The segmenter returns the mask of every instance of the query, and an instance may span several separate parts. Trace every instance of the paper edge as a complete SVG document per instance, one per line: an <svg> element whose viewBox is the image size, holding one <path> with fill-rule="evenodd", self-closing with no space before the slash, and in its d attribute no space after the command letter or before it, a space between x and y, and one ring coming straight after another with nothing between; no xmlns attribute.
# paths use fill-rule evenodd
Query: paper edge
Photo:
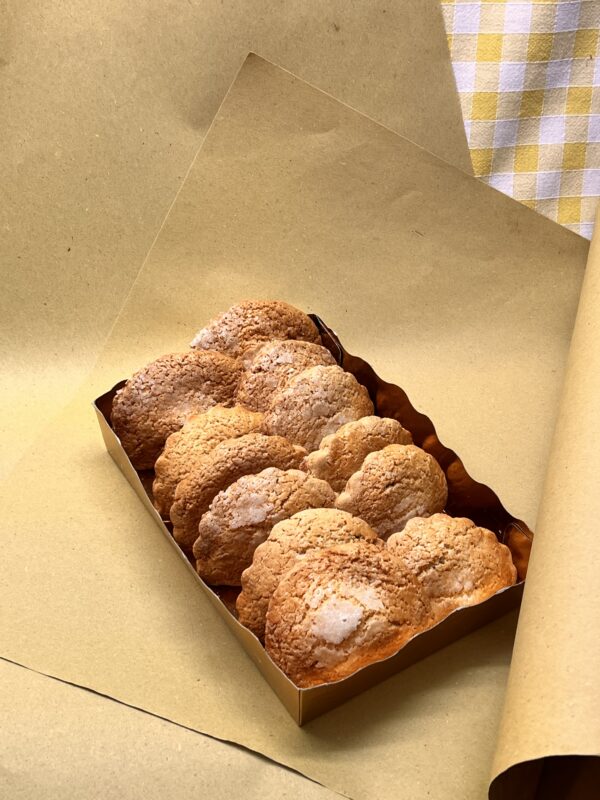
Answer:
<svg viewBox="0 0 600 800"><path fill-rule="evenodd" d="M488 800L505 800L512 796L513 785L518 775L520 796L524 800L537 798L538 783L548 759L565 758L580 758L583 771L600 758L600 748L586 746L565 748L558 740L555 747L550 742L530 744L530 752L520 752L518 757L506 758L504 751L510 752L510 739L516 736L515 727L520 720L515 687L519 685L520 674L527 662L527 633L532 624L523 625L524 612L533 604L525 590L522 603L512 660L509 671L504 706L497 738L488 791ZM583 332L587 326L591 307L598 309L599 297L592 293L598 289L593 282L600 283L600 205L596 214L595 233L590 247L570 348L545 478L537 524L535 528L538 535L530 557L530 561L542 563L544 546L543 529L541 536L539 528L545 512L555 501L549 482L565 450L559 433L562 423L571 414L566 392L577 380L574 367L580 358L578 347L582 345L579 339L590 342ZM571 685L577 685L576 676L570 676ZM582 731L582 740L586 737Z"/></svg>

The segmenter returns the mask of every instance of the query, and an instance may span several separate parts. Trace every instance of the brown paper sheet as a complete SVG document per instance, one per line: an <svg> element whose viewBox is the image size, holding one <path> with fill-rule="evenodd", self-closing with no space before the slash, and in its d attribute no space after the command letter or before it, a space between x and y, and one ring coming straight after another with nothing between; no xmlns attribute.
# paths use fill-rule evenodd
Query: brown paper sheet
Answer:
<svg viewBox="0 0 600 800"><path fill-rule="evenodd" d="M204 736L115 702L49 678L0 659L0 715L3 721L0 733L0 795L7 800L78 800L99 796L106 800L163 800L167 797L225 800L243 797L252 800L279 800L283 797L311 800L339 800L340 795L257 755Z"/></svg>
<svg viewBox="0 0 600 800"><path fill-rule="evenodd" d="M284 3L273 0L169 0L158 5L150 0L73 0L67 3L0 3L0 83L3 129L0 153L0 260L3 282L0 304L3 389L0 401L0 427L3 443L0 472L7 473L50 418L66 402L89 371L214 114L249 49L256 48L315 84L467 171L470 161L438 0L381 0Z"/></svg>
<svg viewBox="0 0 600 800"><path fill-rule="evenodd" d="M511 669L499 741L493 767L492 799L512 797L515 776L531 785L531 793L523 797L594 797L600 792L600 595L598 591L600 568L598 465L600 452L600 232L593 236L571 345L560 406L543 493ZM580 758L568 762L572 775L571 786L581 779L581 789L567 795L557 776L566 769L566 761L539 762L555 756ZM534 794L544 782L548 783L541 795ZM582 755L594 758L591 763L581 760ZM593 785L594 794L585 793Z"/></svg>
<svg viewBox="0 0 600 800"><path fill-rule="evenodd" d="M102 447L90 401L154 355L185 347L195 327L242 296L278 296L326 318L350 350L376 366L380 375L406 388L414 405L433 420L442 441L460 453L471 476L495 488L509 512L529 523L535 519L588 243L263 60L251 56L243 67L131 292L96 369L80 393L3 487L9 534L5 539L2 603L9 610L0 645L0 655L98 691L222 739L239 742L354 798L480 798L486 794L516 619L510 615L460 641L298 730L206 601Z"/></svg>

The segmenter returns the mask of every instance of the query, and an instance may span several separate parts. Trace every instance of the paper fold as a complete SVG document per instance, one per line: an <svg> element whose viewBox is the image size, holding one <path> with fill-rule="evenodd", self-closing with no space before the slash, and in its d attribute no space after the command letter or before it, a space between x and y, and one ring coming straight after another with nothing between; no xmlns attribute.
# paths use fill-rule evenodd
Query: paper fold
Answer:
<svg viewBox="0 0 600 800"><path fill-rule="evenodd" d="M490 789L490 800L518 797L529 798L580 798L598 796L600 787L600 546L600 230L598 224L590 250L571 345L560 406L541 503L512 662Z"/></svg>

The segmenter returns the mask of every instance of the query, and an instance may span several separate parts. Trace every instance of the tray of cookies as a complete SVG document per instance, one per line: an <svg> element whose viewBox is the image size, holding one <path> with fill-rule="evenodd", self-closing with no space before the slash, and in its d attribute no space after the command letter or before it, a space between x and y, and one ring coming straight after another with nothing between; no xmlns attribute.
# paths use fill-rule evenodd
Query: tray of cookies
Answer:
<svg viewBox="0 0 600 800"><path fill-rule="evenodd" d="M322 320L282 302L248 300L235 305L198 331L186 352L162 355L94 401L95 409L107 449L202 588L297 723L302 724L520 604L532 537L526 525L508 513L492 489L471 479L457 454L439 441L432 421L413 407L404 389L381 380L367 362L348 353L333 330Z"/></svg>

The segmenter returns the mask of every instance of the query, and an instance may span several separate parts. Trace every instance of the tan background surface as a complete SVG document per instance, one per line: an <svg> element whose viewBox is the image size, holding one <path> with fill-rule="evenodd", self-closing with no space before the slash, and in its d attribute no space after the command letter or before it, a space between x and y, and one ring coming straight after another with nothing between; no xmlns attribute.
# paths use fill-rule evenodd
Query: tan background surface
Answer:
<svg viewBox="0 0 600 800"><path fill-rule="evenodd" d="M591 247L570 351L567 371L538 520L537 538L527 581L498 748L492 772L497 775L515 764L549 755L580 755L600 757L600 597L597 590L600 567L598 464L600 449L600 315L600 235L595 235Z"/></svg>
<svg viewBox="0 0 600 800"><path fill-rule="evenodd" d="M89 370L215 112L249 49L255 49L464 169L471 168L438 0L404 0L400 3L303 0L302 4L265 0L250 3L239 0L167 0L158 4L145 0L22 0L0 1L0 101L2 108L2 147L0 151L0 259L4 289L0 296L0 343L3 365L3 391L0 400L0 426L3 442L1 470L6 473Z"/></svg>
<svg viewBox="0 0 600 800"><path fill-rule="evenodd" d="M255 57L249 61L227 101L130 296L96 371L82 392L5 484L3 499L10 511L3 593L10 615L0 653L29 666L93 688L194 728L243 743L355 797L482 797L486 790L516 621L510 616L457 643L300 730L295 727L203 598L128 486L103 451L89 404L91 398L155 354L183 345L208 315L246 294L279 296L322 314L348 347L374 363L381 375L406 387L414 403L435 420L442 439L460 453L472 474L495 487L512 513L534 520L586 254L587 243Z"/></svg>
<svg viewBox="0 0 600 800"><path fill-rule="evenodd" d="M307 800L336 800L340 795L257 755L198 734L108 699L46 677L0 659L0 713L3 723L0 741L0 795L7 800L77 800L99 796L107 800L163 800L168 797L180 800L203 797L218 800L241 797L268 800L303 797Z"/></svg>
<svg viewBox="0 0 600 800"><path fill-rule="evenodd" d="M437 3L419 1L389 8L383 3L303 4L302 9L266 4L166 2L158 15L149 0L12 3L0 2L0 90L4 114L0 166L3 220L0 244L3 277L2 310L3 391L0 414L3 443L0 471L6 474L89 369L218 105L248 48L259 47L344 99L364 109L466 169L471 169ZM91 781L120 796L136 790L125 773L107 773L106 762L125 750L129 767L137 770L131 748L105 746L124 726L136 737L145 734L158 742L156 749L147 744L137 774L146 793L150 788L143 778L162 750L181 746L182 735L136 725L107 710L108 701L97 698L94 734L105 743L99 749L89 748L90 719L78 727L70 713L67 726L48 738L49 716L32 726L32 707L19 702L33 691L30 678L10 683L16 694L10 713L20 712L20 746L13 750L11 796L40 796L39 769L43 769L47 796L77 796ZM299 790L286 772L272 768L256 779L256 763L245 768L240 753L214 742L211 755L204 744L184 746L174 774L182 797L190 787L188 759L199 760L212 775L212 796L240 785L248 796ZM80 786L62 772L62 744L76 753ZM76 690L61 686L57 699L63 721ZM35 692L39 704L53 703L53 692ZM228 769L217 780L217 764ZM432 116L442 124L430 125Z"/></svg>

